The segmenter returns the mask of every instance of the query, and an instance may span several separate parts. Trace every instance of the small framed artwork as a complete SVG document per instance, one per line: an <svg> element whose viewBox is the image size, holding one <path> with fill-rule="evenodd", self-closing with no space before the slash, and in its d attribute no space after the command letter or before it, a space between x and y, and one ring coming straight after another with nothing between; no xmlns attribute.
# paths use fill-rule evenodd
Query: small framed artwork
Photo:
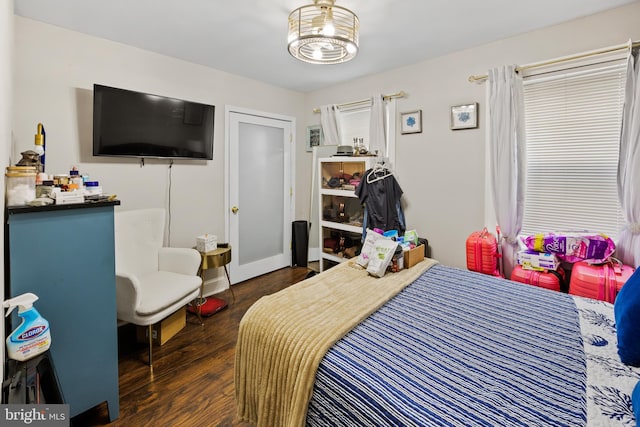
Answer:
<svg viewBox="0 0 640 427"><path fill-rule="evenodd" d="M306 151L309 152L313 151L313 147L323 145L323 135L322 130L320 125L313 125L307 127L306 140Z"/></svg>
<svg viewBox="0 0 640 427"><path fill-rule="evenodd" d="M422 133L422 110L415 110L417 111L405 112L401 113L401 134Z"/></svg>
<svg viewBox="0 0 640 427"><path fill-rule="evenodd" d="M451 130L469 129L478 128L478 103L472 103L470 104L460 105L451 107Z"/></svg>

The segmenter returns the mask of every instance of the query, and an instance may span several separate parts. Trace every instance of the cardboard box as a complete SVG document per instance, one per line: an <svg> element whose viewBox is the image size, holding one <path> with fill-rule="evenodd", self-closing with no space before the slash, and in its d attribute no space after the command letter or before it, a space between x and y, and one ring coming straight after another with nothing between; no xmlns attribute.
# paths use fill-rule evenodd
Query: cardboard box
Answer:
<svg viewBox="0 0 640 427"><path fill-rule="evenodd" d="M152 326L152 343L158 345L162 345L175 335L186 326L186 305L173 314ZM137 326L136 334L138 342L144 343L148 343L148 326Z"/></svg>
<svg viewBox="0 0 640 427"><path fill-rule="evenodd" d="M410 268L418 263L424 259L425 249L424 245L422 244L412 249L404 252L404 268Z"/></svg>
<svg viewBox="0 0 640 427"><path fill-rule="evenodd" d="M557 270L560 264L558 257L552 253L541 253L533 251L520 251L517 255L517 263L523 267L524 269L540 271L547 270Z"/></svg>
<svg viewBox="0 0 640 427"><path fill-rule="evenodd" d="M217 235L205 234L196 238L196 248L199 252L206 253L217 249Z"/></svg>

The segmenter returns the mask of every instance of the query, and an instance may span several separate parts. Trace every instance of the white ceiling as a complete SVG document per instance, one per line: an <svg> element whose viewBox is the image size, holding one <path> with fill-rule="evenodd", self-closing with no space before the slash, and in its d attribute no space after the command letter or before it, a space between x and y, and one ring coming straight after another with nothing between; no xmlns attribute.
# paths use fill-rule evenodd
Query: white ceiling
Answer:
<svg viewBox="0 0 640 427"><path fill-rule="evenodd" d="M305 92L311 91L367 75L411 64L453 52L631 3L638 0L339 0L335 4L352 9L360 19L360 50L356 58L348 63L333 65L313 65L300 62L289 55L286 45L288 13L294 9L313 1L307 0L14 0L15 14L243 76L284 88Z"/></svg>

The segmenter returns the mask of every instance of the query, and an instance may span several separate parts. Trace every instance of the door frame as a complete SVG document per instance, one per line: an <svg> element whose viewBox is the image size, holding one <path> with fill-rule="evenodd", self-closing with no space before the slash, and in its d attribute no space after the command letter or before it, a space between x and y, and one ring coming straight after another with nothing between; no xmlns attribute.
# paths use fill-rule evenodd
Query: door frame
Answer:
<svg viewBox="0 0 640 427"><path fill-rule="evenodd" d="M296 151L296 117L289 116L262 111L226 105L225 108L225 140L224 177L225 181L224 186L224 201L225 241L230 242L230 215L231 209L230 196L230 140L231 134L230 130L231 122L230 117L232 113L248 115L270 119L290 122L291 133L290 136L290 158L289 162L290 184L289 194L283 194L290 199L289 217L291 224L295 217L295 185L296 181L295 177ZM230 265L229 271L231 277L233 274ZM231 285L235 284L230 276L231 281Z"/></svg>

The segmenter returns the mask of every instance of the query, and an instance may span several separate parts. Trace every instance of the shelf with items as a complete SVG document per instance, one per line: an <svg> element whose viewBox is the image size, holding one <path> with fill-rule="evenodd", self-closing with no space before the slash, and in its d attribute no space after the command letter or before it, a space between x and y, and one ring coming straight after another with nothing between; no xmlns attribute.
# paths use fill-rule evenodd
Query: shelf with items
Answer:
<svg viewBox="0 0 640 427"><path fill-rule="evenodd" d="M320 176L321 190L334 190L338 194L351 195L351 197L355 197L354 191L357 186L357 181L367 168L371 161L371 157L363 159L355 157L332 157L330 158L324 158L320 159Z"/></svg>
<svg viewBox="0 0 640 427"><path fill-rule="evenodd" d="M361 230L358 228L356 232L343 230L331 227L322 226L322 238L321 242L322 246L322 258L331 261L335 263L339 263L359 255L362 245L361 240Z"/></svg>
<svg viewBox="0 0 640 427"><path fill-rule="evenodd" d="M319 241L321 246L320 269L322 271L359 254L361 246L362 229L364 218L364 208L355 193L360 178L376 159L369 157L332 157L319 159L319 181L320 185L319 196L320 216Z"/></svg>
<svg viewBox="0 0 640 427"><path fill-rule="evenodd" d="M326 227L331 227L340 228L346 225L351 227L342 229L349 231L355 231L363 226L363 209L359 200L353 196L346 196L322 194L322 221Z"/></svg>
<svg viewBox="0 0 640 427"><path fill-rule="evenodd" d="M327 221L321 221L321 227L331 229L339 230L348 232L361 234L362 229L361 226L355 226L350 224L346 224Z"/></svg>

